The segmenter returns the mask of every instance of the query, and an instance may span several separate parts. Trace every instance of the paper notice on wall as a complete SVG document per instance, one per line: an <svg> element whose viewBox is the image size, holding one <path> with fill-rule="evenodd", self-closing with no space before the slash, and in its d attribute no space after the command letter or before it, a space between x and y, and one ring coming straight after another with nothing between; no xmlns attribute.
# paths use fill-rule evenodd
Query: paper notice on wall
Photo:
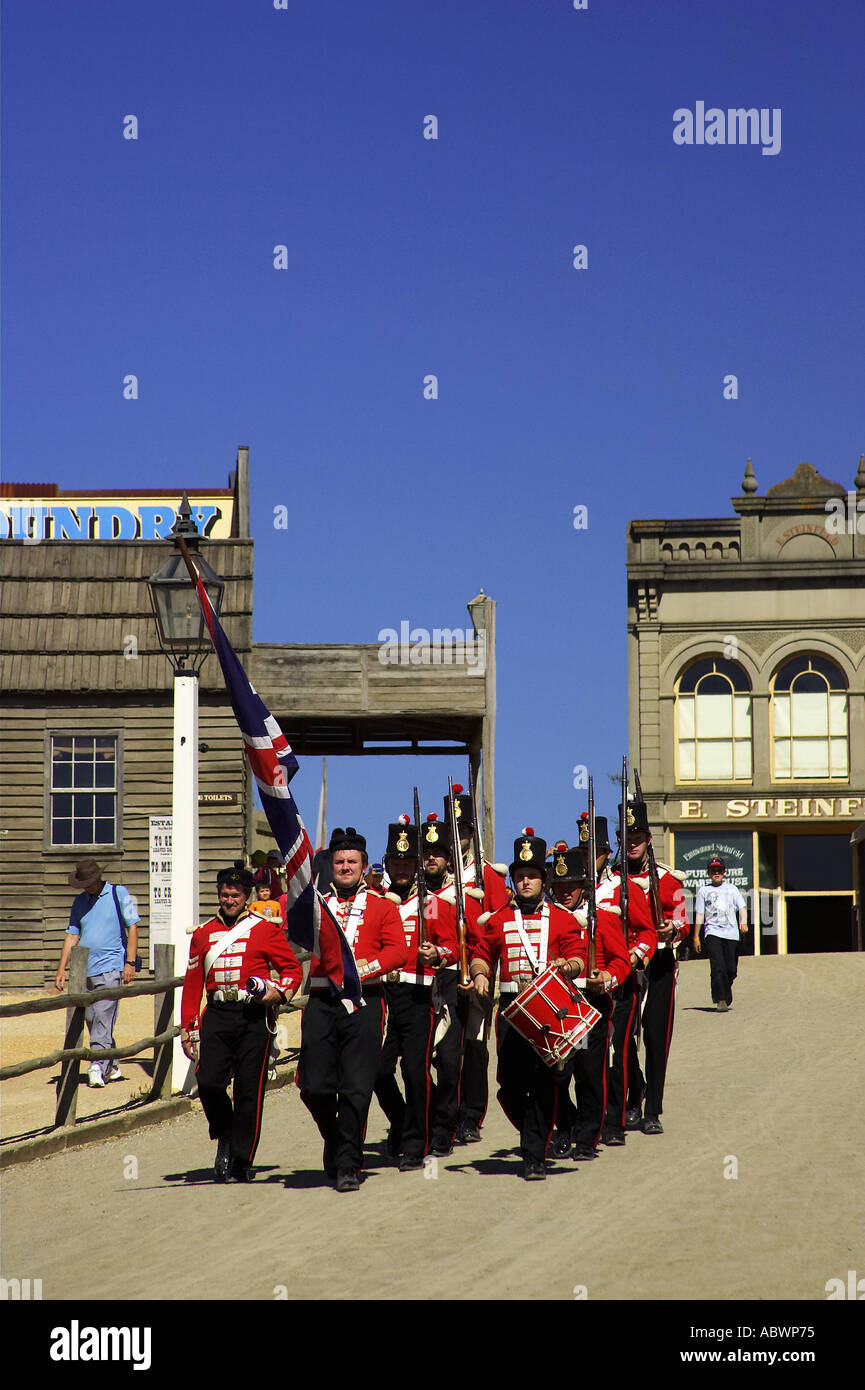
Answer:
<svg viewBox="0 0 865 1390"><path fill-rule="evenodd" d="M149 816L149 827L150 967L154 969L154 948L156 943L170 943L172 850L172 816Z"/></svg>

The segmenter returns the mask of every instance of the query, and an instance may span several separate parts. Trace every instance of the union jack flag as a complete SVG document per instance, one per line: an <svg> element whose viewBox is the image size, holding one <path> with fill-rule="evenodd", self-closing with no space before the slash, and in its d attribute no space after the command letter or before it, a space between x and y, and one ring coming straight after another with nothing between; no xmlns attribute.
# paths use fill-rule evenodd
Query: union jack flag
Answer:
<svg viewBox="0 0 865 1390"><path fill-rule="evenodd" d="M284 904L286 930L290 940L314 955L321 963L333 989L349 1008L362 1005L362 991L354 957L339 925L316 890L312 878L313 849L289 787L299 764L276 719L272 716L250 682L215 613L199 573L196 587L203 614L220 664L233 711L244 741L245 749L270 827L285 861L287 888Z"/></svg>

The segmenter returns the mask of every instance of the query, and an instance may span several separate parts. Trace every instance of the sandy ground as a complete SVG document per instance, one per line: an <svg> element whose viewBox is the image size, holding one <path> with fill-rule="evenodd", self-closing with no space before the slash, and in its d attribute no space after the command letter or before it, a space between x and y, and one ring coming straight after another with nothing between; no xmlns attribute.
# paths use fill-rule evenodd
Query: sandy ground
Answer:
<svg viewBox="0 0 865 1390"><path fill-rule="evenodd" d="M318 1133L292 1086L268 1096L254 1184L218 1186L212 1182L213 1152L201 1111L132 1134L14 1168L2 1177L2 1266L5 1276L41 1278L44 1300L65 1298L72 1268L77 1299L416 1299L826 1300L826 1281L865 1269L863 1230L863 1010L865 957L826 955L743 960L731 1013L710 1012L706 962L681 966L676 1026L668 1073L663 1136L629 1135L625 1148L606 1150L591 1164L556 1163L546 1183L525 1184L519 1177L514 1134L494 1100L479 1144L457 1150L427 1173L398 1174L381 1157L385 1120L373 1101L367 1140L368 1175L358 1194L338 1195L322 1179Z"/></svg>

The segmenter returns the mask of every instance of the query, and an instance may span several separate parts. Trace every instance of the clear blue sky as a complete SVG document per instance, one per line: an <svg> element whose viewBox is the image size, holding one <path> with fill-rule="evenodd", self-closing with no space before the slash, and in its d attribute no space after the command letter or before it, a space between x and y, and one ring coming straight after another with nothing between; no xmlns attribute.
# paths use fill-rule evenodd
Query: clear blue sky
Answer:
<svg viewBox="0 0 865 1390"><path fill-rule="evenodd" d="M578 12L570 0L286 0L120 3L110 0L3 4L4 172L4 478L78 488L224 486L239 443L251 446L256 641L374 641L385 626L465 627L465 604L481 587L498 601L497 858L527 821L547 837L569 836L584 799L571 785L575 763L594 771L600 810L614 815L616 796L606 774L619 767L626 737L626 525L631 518L728 515L750 455L762 492L805 460L849 487L864 443L862 363L865 7L857 0L594 1ZM355 821L376 850L419 779L424 810L439 808L450 767L442 759L331 761L329 824ZM704 106L781 108L781 147L674 144L674 110ZM314 823L320 764L313 759L294 784L305 819ZM273 529L274 507L286 504L296 519L289 532ZM140 399L123 400L125 374L139 376ZM289 269L273 269L274 245L288 246ZM139 139L123 139L123 117L138 117ZM726 374L738 376L738 400L722 398ZM575 505L588 506L588 530L573 529ZM572 267L574 245L587 245L588 269ZM438 376L438 400L423 399L426 375ZM423 139L425 116L438 117L438 140Z"/></svg>

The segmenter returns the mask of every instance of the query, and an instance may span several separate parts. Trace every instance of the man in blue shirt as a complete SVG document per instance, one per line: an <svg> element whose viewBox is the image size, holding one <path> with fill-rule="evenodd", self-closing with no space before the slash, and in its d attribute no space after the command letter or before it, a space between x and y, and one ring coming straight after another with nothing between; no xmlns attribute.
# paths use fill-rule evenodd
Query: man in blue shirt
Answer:
<svg viewBox="0 0 865 1390"><path fill-rule="evenodd" d="M89 948L87 990L130 984L135 977L139 918L132 898L124 887L106 882L102 876L103 870L95 859L88 857L78 862L75 873L68 877L69 884L80 891L73 903L55 982L58 992L64 989L68 964L73 949L78 943ZM118 1005L116 1000L101 1000L87 1007L85 1013L92 1050L115 1047L114 1030ZM93 1061L88 1069L88 1086L101 1088L106 1082L125 1079L115 1059L108 1059L103 1062Z"/></svg>
<svg viewBox="0 0 865 1390"><path fill-rule="evenodd" d="M711 882L699 886L696 900L694 946L697 953L701 951L700 929L705 925L705 943L710 962L710 981L712 998L718 1012L726 1012L732 1005L732 984L736 977L740 934L748 932L746 904L737 886L724 882L726 865L717 855L709 859L706 870Z"/></svg>

